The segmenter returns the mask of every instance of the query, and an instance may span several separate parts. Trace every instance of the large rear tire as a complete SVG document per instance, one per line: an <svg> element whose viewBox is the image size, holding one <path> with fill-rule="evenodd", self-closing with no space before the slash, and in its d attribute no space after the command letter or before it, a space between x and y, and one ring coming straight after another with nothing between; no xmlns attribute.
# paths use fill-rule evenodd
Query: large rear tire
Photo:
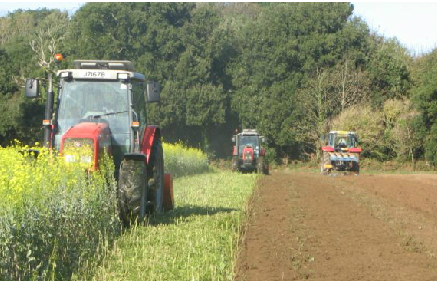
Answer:
<svg viewBox="0 0 437 281"><path fill-rule="evenodd" d="M151 159L149 168L148 179L148 206L147 211L152 214L155 213L159 213L163 211L164 184L164 169L163 150L161 141L158 138L153 145Z"/></svg>
<svg viewBox="0 0 437 281"><path fill-rule="evenodd" d="M257 172L258 174L262 174L263 172L264 161L264 157L261 157L261 155L258 159Z"/></svg>
<svg viewBox="0 0 437 281"><path fill-rule="evenodd" d="M263 172L265 175L269 175L269 165L265 163L264 162L263 168Z"/></svg>
<svg viewBox="0 0 437 281"><path fill-rule="evenodd" d="M145 163L143 161L123 160L121 163L118 184L118 195L120 211L120 216L125 226L128 226L136 221L138 222L142 222L146 215L147 194L146 189L146 181L147 175Z"/></svg>
<svg viewBox="0 0 437 281"><path fill-rule="evenodd" d="M352 171L357 175L359 175L359 169L360 171L359 164L358 162L353 162L352 165Z"/></svg>

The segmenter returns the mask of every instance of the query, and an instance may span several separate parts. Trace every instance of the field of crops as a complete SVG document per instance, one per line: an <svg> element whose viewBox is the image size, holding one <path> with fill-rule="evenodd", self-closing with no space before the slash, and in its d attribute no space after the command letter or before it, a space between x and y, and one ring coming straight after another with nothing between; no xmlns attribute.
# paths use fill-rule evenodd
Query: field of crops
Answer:
<svg viewBox="0 0 437 281"><path fill-rule="evenodd" d="M61 158L52 155L46 150L41 150L36 162L32 153L22 153L29 149L18 145L14 147L0 148L0 280L68 280L72 274L85 268L92 268L100 262L112 246L115 238L122 234L122 228L118 216L116 196L116 183L113 177L113 165L111 159L106 159L100 166L100 172L86 173L83 165L67 163ZM175 145L165 151L166 170L178 175L203 172L209 170L205 155L196 150L189 150ZM178 168L184 162L183 173ZM176 160L180 161L175 165L171 162Z"/></svg>
<svg viewBox="0 0 437 281"><path fill-rule="evenodd" d="M163 143L164 156L165 168L166 172L170 173L175 178L192 174L200 174L208 171L209 169L207 155L200 150L193 148L188 148L181 144L175 144Z"/></svg>

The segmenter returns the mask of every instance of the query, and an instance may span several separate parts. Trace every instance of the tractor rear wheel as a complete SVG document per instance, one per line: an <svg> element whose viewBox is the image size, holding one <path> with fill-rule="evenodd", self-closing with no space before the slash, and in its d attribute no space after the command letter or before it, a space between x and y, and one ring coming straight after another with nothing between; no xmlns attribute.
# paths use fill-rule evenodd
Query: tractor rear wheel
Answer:
<svg viewBox="0 0 437 281"><path fill-rule="evenodd" d="M238 171L238 158L237 156L233 156L232 159L232 171L234 172Z"/></svg>
<svg viewBox="0 0 437 281"><path fill-rule="evenodd" d="M359 163L357 162L352 162L352 170L357 176L359 173Z"/></svg>
<svg viewBox="0 0 437 281"><path fill-rule="evenodd" d="M269 165L265 163L264 162L263 169L263 174L268 175L269 175Z"/></svg>
<svg viewBox="0 0 437 281"><path fill-rule="evenodd" d="M141 222L144 220L146 213L147 196L146 187L146 180L147 176L145 163L143 161L123 160L121 163L118 184L118 195L120 210L120 216L125 226L127 226L136 221Z"/></svg>
<svg viewBox="0 0 437 281"><path fill-rule="evenodd" d="M258 160L258 162L257 173L260 174L268 175L269 173L268 165L266 163L264 156L260 156Z"/></svg>
<svg viewBox="0 0 437 281"><path fill-rule="evenodd" d="M258 174L262 174L263 173L264 159L263 157L259 157L258 160L257 170L256 170Z"/></svg>
<svg viewBox="0 0 437 281"><path fill-rule="evenodd" d="M152 153L150 161L150 166L148 170L148 193L147 191L149 203L147 209L148 213L159 213L163 211L164 184L164 169L163 150L161 141L159 139L155 141L152 149Z"/></svg>

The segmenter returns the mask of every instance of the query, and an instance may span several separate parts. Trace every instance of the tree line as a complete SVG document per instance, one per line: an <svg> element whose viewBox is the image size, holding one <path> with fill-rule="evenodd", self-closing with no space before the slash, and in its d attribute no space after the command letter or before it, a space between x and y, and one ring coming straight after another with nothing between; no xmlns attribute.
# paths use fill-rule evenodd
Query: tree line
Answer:
<svg viewBox="0 0 437 281"><path fill-rule="evenodd" d="M0 19L0 145L7 145L14 139L32 142L40 140L42 133L41 124L44 108L44 98L37 100L25 100L22 87L26 77L42 77L52 63L53 54L60 52L67 58L61 67L71 66L74 59L113 59L132 60L137 71L145 74L147 78L161 82L162 89L162 103L148 107L150 123L159 124L163 129L164 141L173 142L179 141L204 149L213 157L228 157L231 153L231 135L243 128L256 128L269 139L268 152L271 158L286 157L303 160L319 154L321 136L332 129L356 131L359 135L365 156L381 160L395 159L405 161L425 159L437 164L437 50L422 56L412 56L398 40L377 35L361 18L354 15L353 4L347 3L87 3L71 16L58 10L15 11Z"/></svg>

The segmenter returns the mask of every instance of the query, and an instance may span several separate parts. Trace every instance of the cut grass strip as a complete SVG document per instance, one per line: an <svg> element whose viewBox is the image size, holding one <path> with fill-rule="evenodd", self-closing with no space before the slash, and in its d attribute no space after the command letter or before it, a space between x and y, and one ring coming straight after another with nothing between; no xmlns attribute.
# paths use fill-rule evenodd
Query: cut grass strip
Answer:
<svg viewBox="0 0 437 281"><path fill-rule="evenodd" d="M240 231L245 217L248 199L252 193L256 183L257 175L245 175L226 172L222 172L215 174L205 174L181 178L174 181L174 189L176 206L173 211L160 215L152 219L150 225L134 227L118 239L115 246L103 263L96 271L92 280L232 280L234 276L233 269L235 262ZM76 276L77 281L85 278Z"/></svg>

